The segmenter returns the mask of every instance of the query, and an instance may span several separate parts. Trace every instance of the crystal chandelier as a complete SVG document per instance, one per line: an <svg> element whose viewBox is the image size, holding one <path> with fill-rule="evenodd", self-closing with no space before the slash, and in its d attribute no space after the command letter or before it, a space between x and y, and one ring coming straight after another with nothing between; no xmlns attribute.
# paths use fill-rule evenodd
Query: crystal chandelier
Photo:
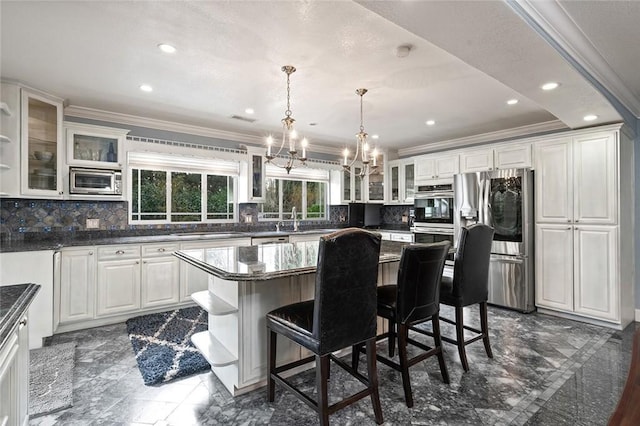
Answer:
<svg viewBox="0 0 640 426"><path fill-rule="evenodd" d="M350 173L363 177L367 175L378 173L377 158L378 153L376 148L369 154L369 146L367 140L368 134L364 131L363 118L363 96L369 91L365 88L356 89L356 93L360 98L360 131L356 135L356 151L353 160L349 163L349 152L348 148L343 151L344 158L343 165L344 170ZM355 173L351 170L353 165L358 159L360 153L362 166L359 173Z"/></svg>
<svg viewBox="0 0 640 426"><path fill-rule="evenodd" d="M296 162L298 166L305 165L306 159L306 148L308 143L305 137L300 141L301 151L300 156L296 146L297 134L294 128L295 119L291 116L292 114L290 107L290 75L296 71L296 67L289 65L285 65L280 69L287 74L287 108L285 112L285 117L281 120L283 125L282 140L280 147L276 153L272 155L272 146L274 142L272 135L267 138L267 149L265 157L268 162L280 168L285 168L288 174L292 168L296 167ZM280 163L276 160L288 142L288 157L282 157L286 162Z"/></svg>

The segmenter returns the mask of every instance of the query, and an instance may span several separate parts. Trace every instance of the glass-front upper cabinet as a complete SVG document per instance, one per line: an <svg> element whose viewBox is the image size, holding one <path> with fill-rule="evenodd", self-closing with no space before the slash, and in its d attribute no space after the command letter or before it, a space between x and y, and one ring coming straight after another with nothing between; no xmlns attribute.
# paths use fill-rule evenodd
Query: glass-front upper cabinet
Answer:
<svg viewBox="0 0 640 426"><path fill-rule="evenodd" d="M349 171L345 170L342 171L342 202L346 203L353 202L363 202L363 179L360 175L362 168L356 165L352 165Z"/></svg>
<svg viewBox="0 0 640 426"><path fill-rule="evenodd" d="M413 202L414 198L415 191L414 186L415 179L414 174L414 163L412 159L409 163L404 164L403 170L404 172L404 185L403 189L404 191L403 198L403 202L408 203Z"/></svg>
<svg viewBox="0 0 640 426"><path fill-rule="evenodd" d="M61 168L62 160L62 125L63 107L62 100L22 88L21 93L21 142L22 146L21 173L21 192L26 195L58 198L62 196L62 172Z"/></svg>
<svg viewBox="0 0 640 426"><path fill-rule="evenodd" d="M124 143L127 134L130 130L124 129L100 126L69 122L64 122L66 134L67 160L68 165L97 168L121 169L122 168Z"/></svg>

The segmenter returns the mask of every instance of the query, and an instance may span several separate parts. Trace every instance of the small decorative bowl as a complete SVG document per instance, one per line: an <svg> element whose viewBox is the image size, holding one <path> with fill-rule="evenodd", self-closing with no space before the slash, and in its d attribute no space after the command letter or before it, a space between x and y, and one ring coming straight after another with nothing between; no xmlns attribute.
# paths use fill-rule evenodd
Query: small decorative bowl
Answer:
<svg viewBox="0 0 640 426"><path fill-rule="evenodd" d="M44 161L48 161L52 159L53 158L53 154L52 152L42 151L34 151L34 157L38 160Z"/></svg>

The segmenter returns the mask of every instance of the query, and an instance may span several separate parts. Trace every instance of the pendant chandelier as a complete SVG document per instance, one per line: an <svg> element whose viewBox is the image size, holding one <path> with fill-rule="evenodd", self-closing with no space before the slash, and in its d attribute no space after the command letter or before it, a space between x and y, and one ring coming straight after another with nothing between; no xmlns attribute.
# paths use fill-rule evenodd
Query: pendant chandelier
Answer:
<svg viewBox="0 0 640 426"><path fill-rule="evenodd" d="M289 65L285 65L281 69L287 76L287 108L285 112L285 117L281 120L283 125L282 134L282 141L278 150L274 155L272 152L272 146L274 142L272 135L267 138L267 148L265 157L268 162L280 168L285 168L288 174L293 167L305 165L306 159L306 148L308 143L305 137L300 142L301 150L301 154L298 153L298 149L296 145L298 136L294 128L295 119L291 116L292 114L290 107L290 75L296 71L296 67ZM285 144L288 145L288 156L284 156L280 157L280 153L284 150ZM279 159L285 160L283 164Z"/></svg>
<svg viewBox="0 0 640 426"><path fill-rule="evenodd" d="M365 88L356 89L356 93L360 98L360 131L356 135L356 150L353 160L349 163L349 150L345 149L343 152L344 157L343 166L344 170L352 174L362 177L368 175L378 173L377 158L378 153L376 148L370 154L369 151L370 148L367 141L368 134L364 131L363 118L363 96L369 91ZM353 164L358 160L359 153L361 155L360 160L362 166L359 173L355 173L352 168Z"/></svg>

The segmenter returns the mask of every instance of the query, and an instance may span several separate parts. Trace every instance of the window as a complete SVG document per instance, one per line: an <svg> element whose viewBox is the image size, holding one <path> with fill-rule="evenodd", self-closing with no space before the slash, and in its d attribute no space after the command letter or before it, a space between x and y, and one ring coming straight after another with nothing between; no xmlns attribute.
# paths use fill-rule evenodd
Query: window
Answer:
<svg viewBox="0 0 640 426"><path fill-rule="evenodd" d="M202 171L170 170L155 170L151 167L132 167L131 172L131 223L190 223L194 222L231 221L235 219L235 195L236 177Z"/></svg>
<svg viewBox="0 0 640 426"><path fill-rule="evenodd" d="M295 206L298 219L314 219L316 220L327 219L327 182L320 181L316 181L270 178L265 178L265 200L261 207L262 217L265 219L291 219L291 213Z"/></svg>

